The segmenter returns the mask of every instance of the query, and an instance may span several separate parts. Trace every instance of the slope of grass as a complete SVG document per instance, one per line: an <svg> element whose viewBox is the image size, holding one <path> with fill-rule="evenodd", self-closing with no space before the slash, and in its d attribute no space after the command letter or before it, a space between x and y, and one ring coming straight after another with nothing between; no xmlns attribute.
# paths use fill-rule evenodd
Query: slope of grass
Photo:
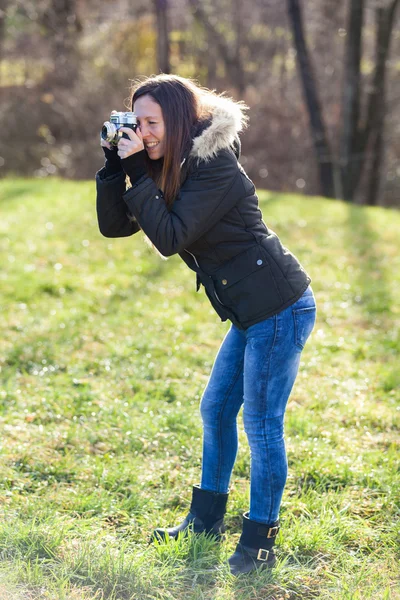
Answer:
<svg viewBox="0 0 400 600"><path fill-rule="evenodd" d="M279 564L273 572L232 579L224 565L239 538L242 513L249 507L249 453L240 415L240 449L233 473L227 520L229 535L221 547L203 537L150 546L147 541L154 526L173 525L187 513L192 484L199 482L201 463L201 424L198 407L215 355L229 324L220 322L203 294L195 294L194 274L175 256L163 262L143 241L142 234L118 240L104 239L97 230L94 183L51 179L40 181L2 179L0 198L1 297L0 406L0 599L136 600L159 599L217 600L288 599L358 600L400 598L398 583L399 489L400 214L391 210L358 207L318 198L259 192L264 219L309 271L318 306L317 324L303 355L302 366L287 408L285 431L289 465L289 476L281 510L282 528L277 541ZM218 562L221 570L209 570Z"/></svg>

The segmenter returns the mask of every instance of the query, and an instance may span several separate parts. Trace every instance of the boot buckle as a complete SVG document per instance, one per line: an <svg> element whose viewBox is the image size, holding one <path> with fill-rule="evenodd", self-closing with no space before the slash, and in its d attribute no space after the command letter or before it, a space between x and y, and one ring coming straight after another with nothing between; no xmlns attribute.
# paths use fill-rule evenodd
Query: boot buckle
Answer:
<svg viewBox="0 0 400 600"><path fill-rule="evenodd" d="M266 561L268 560L269 550L264 549L260 548L258 552L257 559L258 560L262 561ZM263 556L262 552L266 554Z"/></svg>
<svg viewBox="0 0 400 600"><path fill-rule="evenodd" d="M278 534L280 527L278 526L273 527L269 528L267 535L267 538L276 537L277 533Z"/></svg>

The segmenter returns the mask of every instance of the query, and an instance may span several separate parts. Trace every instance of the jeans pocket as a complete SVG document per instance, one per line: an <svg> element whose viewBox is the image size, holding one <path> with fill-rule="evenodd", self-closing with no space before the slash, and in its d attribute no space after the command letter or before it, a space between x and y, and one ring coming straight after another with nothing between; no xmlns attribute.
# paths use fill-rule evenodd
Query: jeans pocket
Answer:
<svg viewBox="0 0 400 600"><path fill-rule="evenodd" d="M295 344L301 349L303 349L305 345L307 340L311 333L314 327L316 319L316 305L297 309L293 309L294 326Z"/></svg>

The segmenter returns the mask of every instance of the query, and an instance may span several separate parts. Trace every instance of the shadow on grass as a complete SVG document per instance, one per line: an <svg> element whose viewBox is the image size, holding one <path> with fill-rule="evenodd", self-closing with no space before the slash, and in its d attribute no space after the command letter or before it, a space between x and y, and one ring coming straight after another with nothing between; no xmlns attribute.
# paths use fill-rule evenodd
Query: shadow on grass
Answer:
<svg viewBox="0 0 400 600"><path fill-rule="evenodd" d="M30 193L30 191L37 190L37 188L34 182L23 185L16 185L9 188L4 189L0 194L0 203L5 203L8 201L14 201L25 195Z"/></svg>
<svg viewBox="0 0 400 600"><path fill-rule="evenodd" d="M378 248L379 234L371 228L369 214L364 207L355 206L348 204L348 225L345 230L345 241L349 249L357 259L355 285L362 291L358 302L367 319L374 318L377 314L390 313L393 301L388 281L384 258Z"/></svg>
<svg viewBox="0 0 400 600"><path fill-rule="evenodd" d="M372 213L363 207L348 204L348 220L345 229L344 240L351 255L355 257L354 266L354 278L352 285L356 293L355 300L366 322L371 325L371 331L379 328L382 332L374 337L374 344L365 345L367 349L360 347L357 351L357 358L363 359L367 356L381 362L388 362L386 372L381 372L381 388L388 392L395 389L398 385L399 379L397 363L397 357L400 350L400 336L395 324L395 304L398 300L393 295L390 283L393 276L389 269L390 257L383 254L380 248L381 236L371 225Z"/></svg>

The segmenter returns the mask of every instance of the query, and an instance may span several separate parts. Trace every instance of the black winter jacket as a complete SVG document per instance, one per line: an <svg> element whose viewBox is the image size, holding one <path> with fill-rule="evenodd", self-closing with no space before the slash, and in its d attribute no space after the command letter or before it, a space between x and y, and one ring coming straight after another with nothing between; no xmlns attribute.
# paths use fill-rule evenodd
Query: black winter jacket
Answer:
<svg viewBox="0 0 400 600"><path fill-rule="evenodd" d="M162 193L151 178L144 174L126 190L124 170L110 175L105 166L96 174L98 223L101 233L107 237L126 237L142 230L165 257L178 253L191 269L197 273L197 291L202 283L213 307L223 322L228 319L240 329L245 329L260 321L273 316L297 301L311 281L295 256L282 245L277 235L263 222L254 185L238 162L240 150L237 133L241 129L243 117L240 107L227 99L216 98L215 105L210 107L212 118L200 128L189 153L184 159L184 181L170 212L166 207Z"/></svg>

